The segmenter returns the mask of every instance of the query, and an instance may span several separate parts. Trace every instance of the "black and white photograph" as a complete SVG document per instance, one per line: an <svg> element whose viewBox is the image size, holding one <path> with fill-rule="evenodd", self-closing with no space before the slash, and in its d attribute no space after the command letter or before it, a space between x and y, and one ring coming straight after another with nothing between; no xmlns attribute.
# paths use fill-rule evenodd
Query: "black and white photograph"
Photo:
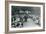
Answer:
<svg viewBox="0 0 46 34"><path fill-rule="evenodd" d="M11 6L12 11L11 9L12 13L11 14L11 27L16 28L20 28L33 27L37 26L40 27L41 26L40 23L41 25L40 20L40 7L32 7L20 6Z"/></svg>
<svg viewBox="0 0 46 34"><path fill-rule="evenodd" d="M11 4L13 3L9 4L9 30L15 31L18 30L33 30L37 29L35 30L39 29L43 29L43 5L39 5L31 4L18 4L20 3L16 4L17 3L13 4Z"/></svg>

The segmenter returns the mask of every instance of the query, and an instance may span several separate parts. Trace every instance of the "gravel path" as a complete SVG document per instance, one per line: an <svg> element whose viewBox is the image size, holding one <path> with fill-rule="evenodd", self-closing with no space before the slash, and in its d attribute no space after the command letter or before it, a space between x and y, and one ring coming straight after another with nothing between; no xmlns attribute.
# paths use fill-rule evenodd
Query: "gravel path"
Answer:
<svg viewBox="0 0 46 34"><path fill-rule="evenodd" d="M27 22L23 23L24 26L22 27L37 27L39 25L35 24L35 22L30 18L28 18Z"/></svg>

